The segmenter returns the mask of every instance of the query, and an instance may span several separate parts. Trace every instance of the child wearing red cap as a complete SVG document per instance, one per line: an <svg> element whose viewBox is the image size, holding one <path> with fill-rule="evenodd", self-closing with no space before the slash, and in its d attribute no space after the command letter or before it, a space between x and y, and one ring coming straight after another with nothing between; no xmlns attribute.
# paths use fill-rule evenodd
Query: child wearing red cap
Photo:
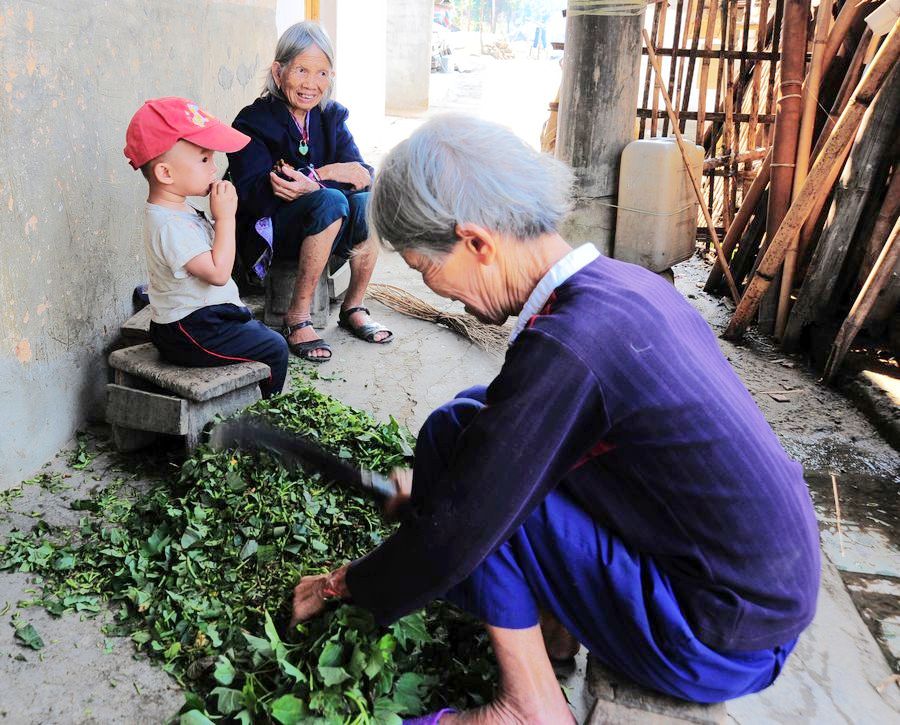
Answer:
<svg viewBox="0 0 900 725"><path fill-rule="evenodd" d="M255 319L240 299L236 284L231 278L235 255L235 216L238 198L232 183L217 179L213 152L236 152L245 146L251 138L220 122L188 99L169 97L147 101L133 116L126 133L125 154L133 168L141 170L149 184L144 241L150 281L148 291L151 310L150 337L164 358L175 364L202 367L225 365L252 360L270 365L270 379L259 385L265 398L281 392L287 371L288 349L284 338ZM212 224L201 211L187 204L186 197L209 195Z"/></svg>

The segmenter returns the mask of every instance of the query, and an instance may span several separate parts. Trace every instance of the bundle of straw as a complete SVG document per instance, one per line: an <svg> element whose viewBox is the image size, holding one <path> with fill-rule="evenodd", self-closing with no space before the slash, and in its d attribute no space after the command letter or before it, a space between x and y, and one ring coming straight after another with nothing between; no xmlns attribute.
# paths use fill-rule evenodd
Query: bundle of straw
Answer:
<svg viewBox="0 0 900 725"><path fill-rule="evenodd" d="M497 354L504 354L511 329L509 325L498 326L485 323L466 313L448 312L442 311L404 290L395 286L384 284L371 284L368 288L368 296L396 311L411 317L443 325L486 351Z"/></svg>

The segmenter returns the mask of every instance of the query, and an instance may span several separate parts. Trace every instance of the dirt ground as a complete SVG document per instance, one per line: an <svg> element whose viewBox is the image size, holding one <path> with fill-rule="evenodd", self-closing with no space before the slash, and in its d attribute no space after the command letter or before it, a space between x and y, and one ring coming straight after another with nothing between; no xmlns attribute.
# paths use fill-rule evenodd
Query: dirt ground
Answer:
<svg viewBox="0 0 900 725"><path fill-rule="evenodd" d="M804 636L777 684L765 692L726 704L731 722L772 722L860 723L900 721L900 688L887 682L900 654L900 516L900 457L843 395L819 385L800 359L787 356L751 334L740 346L720 340L722 348L790 454L804 466L820 523L823 551L823 581L816 620ZM43 723L163 722L182 705L182 693L168 676L135 654L128 640L105 638L100 629L103 619L51 618L38 608L20 607L32 597L27 575L0 574L0 723ZM397 339L389 346L365 345L330 324L323 334L334 347L334 359L321 369L320 388L348 403L370 411L382 420L392 415L415 432L432 409L466 386L490 381L502 363L502 355L483 351L441 327L414 320L372 303L373 315L393 329ZM553 61L498 61L475 59L470 73L435 74L433 111L460 110L507 122L535 144L559 71ZM101 450L86 470L73 468L71 451L63 451L45 469L63 476L60 486L26 486L21 497L8 500L13 513L0 513L0 537L13 527L26 525L32 511L55 523L76 522L66 502L128 474L116 467L115 459ZM676 285L718 333L727 321L731 303L702 293L707 264L697 257L676 267ZM396 284L441 308L454 308L433 296L395 254L385 253L379 262L374 281ZM380 141L363 150L373 162L422 119L387 119ZM25 649L14 641L11 619L17 613L34 623L48 645L39 653ZM566 679L579 721L588 713L582 693L584 652L577 670ZM522 76L530 79L532 92L525 94L514 90ZM840 531L833 499L836 485L841 506Z"/></svg>

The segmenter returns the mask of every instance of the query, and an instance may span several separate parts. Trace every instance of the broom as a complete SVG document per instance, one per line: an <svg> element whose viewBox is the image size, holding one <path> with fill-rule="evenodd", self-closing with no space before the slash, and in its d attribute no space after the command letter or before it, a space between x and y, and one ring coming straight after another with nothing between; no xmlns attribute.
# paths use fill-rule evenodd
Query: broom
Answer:
<svg viewBox="0 0 900 725"><path fill-rule="evenodd" d="M442 311L402 289L392 285L382 284L370 284L367 291L368 296L393 310L414 318L436 323L444 326L490 353L504 354L512 327L508 325L497 326L483 323L470 314Z"/></svg>

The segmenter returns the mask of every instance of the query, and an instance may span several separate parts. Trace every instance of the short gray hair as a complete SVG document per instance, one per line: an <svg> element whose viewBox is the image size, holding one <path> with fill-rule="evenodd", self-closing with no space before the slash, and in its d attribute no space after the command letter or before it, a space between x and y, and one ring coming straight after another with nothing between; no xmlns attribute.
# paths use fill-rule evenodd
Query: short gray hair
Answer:
<svg viewBox="0 0 900 725"><path fill-rule="evenodd" d="M311 21L303 21L290 26L281 36L277 42L273 62L278 62L283 68L288 66L296 56L301 54L314 45L321 49L326 56L332 69L334 68L334 51L332 43L324 29L319 23ZM276 82L270 65L261 95L274 97L282 101L288 102ZM320 102L320 108L324 109L330 99L333 83L331 81Z"/></svg>
<svg viewBox="0 0 900 725"><path fill-rule="evenodd" d="M487 229L525 240L556 231L571 205L572 172L561 162L547 154L537 152L509 130L497 124L460 114L444 114L429 121L389 152L377 174L369 209L371 223L380 238L398 252L412 250L434 257L449 253L458 241L456 226L463 223L476 223Z"/></svg>

